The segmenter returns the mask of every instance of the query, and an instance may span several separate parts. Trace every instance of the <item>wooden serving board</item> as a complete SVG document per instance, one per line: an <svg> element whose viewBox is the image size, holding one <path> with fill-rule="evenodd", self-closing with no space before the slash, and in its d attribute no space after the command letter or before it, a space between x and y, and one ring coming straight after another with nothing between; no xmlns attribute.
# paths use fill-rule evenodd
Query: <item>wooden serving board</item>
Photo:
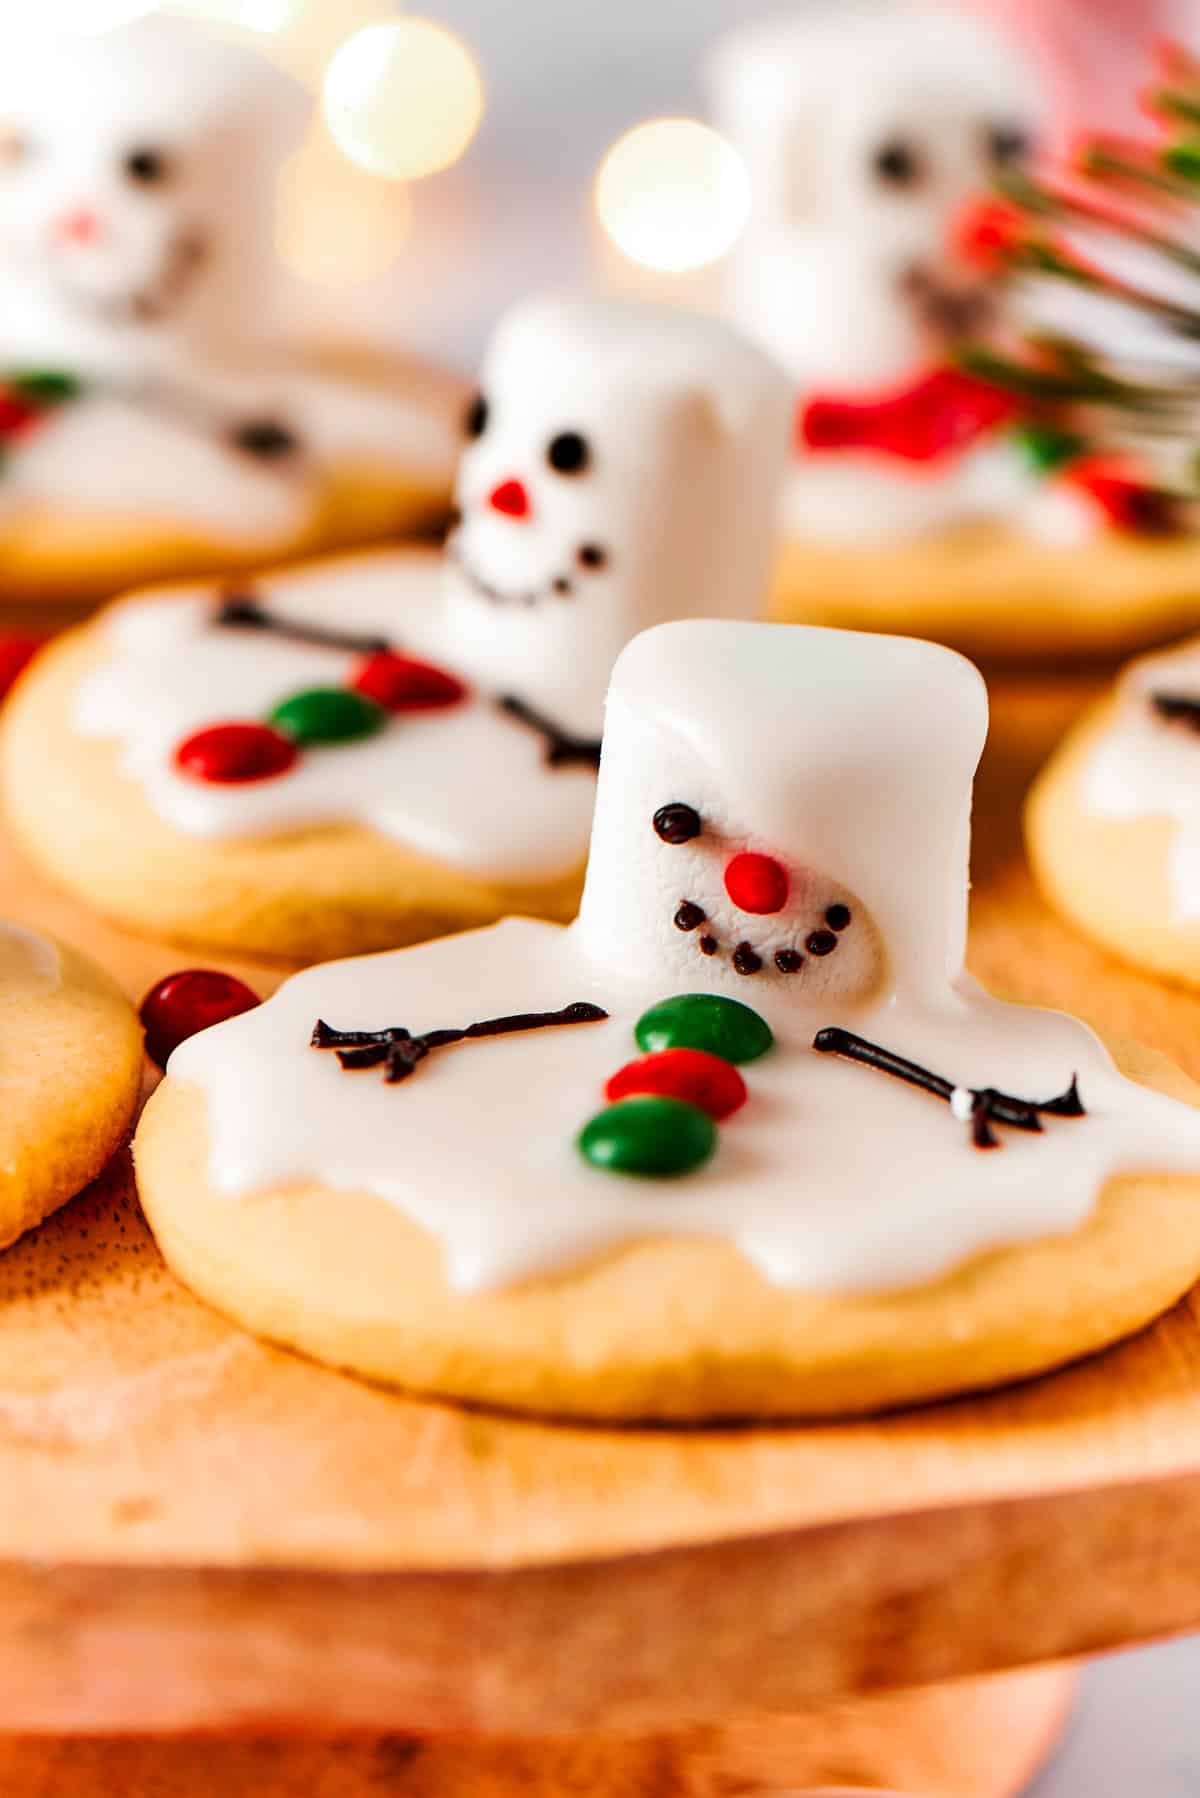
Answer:
<svg viewBox="0 0 1200 1798"><path fill-rule="evenodd" d="M621 1431L546 1426L392 1396L258 1343L190 1297L160 1263L121 1161L87 1194L0 1260L0 1728L64 1732L286 1726L492 1736L717 1729L736 1713L776 1714L1103 1649L1200 1623L1200 1314L1193 1300L1119 1350L1022 1388L875 1421L763 1430ZM997 688L993 740L979 789L972 963L1006 996L1064 1004L1103 1027L1149 1038L1200 1076L1200 1001L1139 978L1072 937L1039 903L1021 859L1017 810L1028 776L1096 683L1086 678ZM196 957L122 934L48 890L8 851L0 875L0 912L54 931L93 953L139 995L155 977ZM265 991L283 972L244 964L235 969Z"/></svg>

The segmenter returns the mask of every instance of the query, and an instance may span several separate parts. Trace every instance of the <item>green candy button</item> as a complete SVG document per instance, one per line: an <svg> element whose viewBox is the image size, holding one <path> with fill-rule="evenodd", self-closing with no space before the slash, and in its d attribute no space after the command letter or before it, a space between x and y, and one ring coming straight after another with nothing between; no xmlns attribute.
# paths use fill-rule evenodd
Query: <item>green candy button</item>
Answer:
<svg viewBox="0 0 1200 1798"><path fill-rule="evenodd" d="M387 721L388 715L376 702L352 690L336 688L311 688L292 695L276 707L270 715L269 722L298 745L328 745L349 742L370 736L381 730Z"/></svg>
<svg viewBox="0 0 1200 1798"><path fill-rule="evenodd" d="M773 1033L764 1019L749 1007L737 1000L710 994L690 994L662 1001L643 1014L635 1028L636 1041L643 1052L652 1053L677 1047L706 1051L734 1064L747 1063L765 1054L774 1045Z"/></svg>
<svg viewBox="0 0 1200 1798"><path fill-rule="evenodd" d="M609 1106L590 1120L577 1140L581 1154L594 1165L607 1171L638 1176L664 1177L685 1174L704 1164L713 1154L717 1141L717 1130L710 1116L693 1105L670 1097L650 1096L629 1098Z"/></svg>

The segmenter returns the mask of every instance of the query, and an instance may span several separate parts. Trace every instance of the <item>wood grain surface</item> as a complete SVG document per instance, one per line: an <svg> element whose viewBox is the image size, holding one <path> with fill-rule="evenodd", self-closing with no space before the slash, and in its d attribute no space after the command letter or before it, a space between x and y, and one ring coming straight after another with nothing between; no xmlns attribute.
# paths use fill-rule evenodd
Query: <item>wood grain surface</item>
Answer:
<svg viewBox="0 0 1200 1798"><path fill-rule="evenodd" d="M502 1737L559 1732L653 1732L725 1728L736 1713L781 1714L861 1695L1061 1658L1200 1623L1200 1315L1190 1301L1134 1342L1057 1376L999 1394L875 1421L776 1430L608 1431L543 1426L390 1396L253 1341L185 1294L161 1265L120 1163L95 1188L0 1262L0 1727L38 1732L302 1726ZM1073 938L1040 906L1021 861L1017 809L1028 776L1095 685L1086 678L998 688L993 739L979 792L972 966L1008 996L1062 1003L1103 1026L1154 1041L1200 1077L1200 1000L1145 982ZM0 911L53 930L95 954L138 994L156 976L195 957L109 929L42 886L10 852L0 873ZM264 991L281 971L238 967Z"/></svg>

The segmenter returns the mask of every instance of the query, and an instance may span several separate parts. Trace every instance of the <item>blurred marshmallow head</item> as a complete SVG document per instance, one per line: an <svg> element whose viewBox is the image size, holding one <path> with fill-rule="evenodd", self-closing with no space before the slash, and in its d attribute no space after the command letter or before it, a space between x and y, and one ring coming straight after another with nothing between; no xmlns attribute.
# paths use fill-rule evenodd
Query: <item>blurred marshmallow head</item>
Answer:
<svg viewBox="0 0 1200 1798"><path fill-rule="evenodd" d="M1000 167L1028 157L1042 133L1043 105L1035 74L1009 42L978 18L892 0L816 0L790 16L736 32L717 47L709 70L717 122L748 160L754 188L754 211L731 268L731 302L735 314L805 385L872 386L904 378L985 323L989 299L983 277L959 246L963 222Z"/></svg>
<svg viewBox="0 0 1200 1798"><path fill-rule="evenodd" d="M449 599L456 637L477 660L476 676L493 684L509 681L585 730L599 732L607 674L623 644L639 630L674 616L753 615L763 600L776 502L787 458L791 401L789 384L773 362L723 322L655 304L552 294L521 303L501 321L485 358L456 493L461 520L450 541Z"/></svg>
<svg viewBox="0 0 1200 1798"><path fill-rule="evenodd" d="M271 172L291 128L292 95L285 80L249 52L225 45L181 21L150 19L97 35L47 35L28 25L9 31L0 73L0 355L7 363L49 360L86 375L136 377L162 364L164 345L211 346L247 334L271 254Z"/></svg>

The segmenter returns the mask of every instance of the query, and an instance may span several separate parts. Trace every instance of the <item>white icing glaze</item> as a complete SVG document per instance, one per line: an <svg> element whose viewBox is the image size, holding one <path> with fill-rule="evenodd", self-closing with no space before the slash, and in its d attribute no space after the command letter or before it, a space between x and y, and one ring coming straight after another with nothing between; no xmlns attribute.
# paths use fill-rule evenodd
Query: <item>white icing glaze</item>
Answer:
<svg viewBox="0 0 1200 1798"><path fill-rule="evenodd" d="M755 211L729 266L728 305L731 315L786 366L804 395L881 396L911 383L943 356L950 338L905 287L914 272L935 293L957 297L982 293L983 276L964 267L951 237L963 208L990 187L989 134L1000 128L1035 138L1045 110L1032 69L979 18L887 1L845 0L738 29L717 48L709 72L716 119L748 160L755 188ZM1048 506L1043 482L1008 442L990 442L924 466L872 451L800 453L786 485L784 520L789 531L833 542L865 542L917 536L969 520L1010 520L1034 538L1071 543L1093 533L1093 511L1073 493L1057 493ZM908 185L888 185L873 168L878 151L899 144L914 158L915 177Z"/></svg>
<svg viewBox="0 0 1200 1798"><path fill-rule="evenodd" d="M333 1190L368 1190L400 1208L442 1242L450 1280L466 1291L543 1275L649 1234L725 1236L772 1282L812 1290L881 1290L936 1277L977 1251L1079 1227L1107 1178L1124 1170L1200 1170L1200 1116L1121 1078L1100 1042L1076 1020L987 998L962 972L970 789L987 719L983 685L970 665L932 645L787 627L706 623L671 624L636 639L615 669L587 896L579 921L567 930L520 920L413 950L317 967L289 981L261 1008L186 1042L170 1060L170 1078L199 1085L207 1105L211 1181L231 1202L272 1184L314 1180ZM714 1160L680 1180L625 1179L589 1167L574 1148L580 1127L602 1106L604 1082L637 1053L632 1028L645 1008L675 993L723 991L750 1004L772 1024L777 1047L743 1068L750 1101L722 1127ZM706 959L671 921L680 897L694 895L719 913L726 858L747 848L778 858L793 881L783 920L802 932L831 892L856 895L837 951L792 974L737 975L724 952ZM839 1022L967 1087L999 1086L1034 1100L1058 1094L1077 1070L1088 1117L1048 1120L1040 1136L1002 1130L1003 1148L982 1154L950 1106L875 1072L813 1053L815 1031ZM333 1055L306 1046L317 1016L344 1030L403 1025L418 1032L584 1000L604 1006L610 1020L437 1049L402 1086L386 1086L378 1070L343 1073ZM693 844L662 843L650 820L669 803L693 804L705 827ZM851 946L864 925L872 932L865 952ZM751 938L763 919L736 920Z"/></svg>
<svg viewBox="0 0 1200 1798"><path fill-rule="evenodd" d="M35 990L57 985L61 977L61 963L58 947L50 940L13 923L0 922L0 981L7 993Z"/></svg>
<svg viewBox="0 0 1200 1798"><path fill-rule="evenodd" d="M264 59L177 20L157 18L105 34L58 39L23 31L0 71L0 374L50 368L83 380L83 395L10 444L0 487L0 515L33 501L193 523L252 546L290 538L306 525L322 496L322 470L334 459L358 454L380 458L435 486L450 483L458 434L445 400L415 378L380 393L361 382L313 374L281 338L273 237L274 190L280 162L304 122L304 97ZM228 440L239 425L261 418L280 419L303 441L304 456L265 464L235 449ZM149 150L164 163L162 179L140 182L126 170L130 154ZM91 221L84 236L69 227L80 218Z"/></svg>
<svg viewBox="0 0 1200 1798"><path fill-rule="evenodd" d="M233 787L203 784L176 771L172 752L196 728L233 719L263 720L278 702L306 686L344 684L361 657L213 625L214 592L199 590L128 603L107 614L105 662L80 685L74 722L82 733L118 740L123 770L139 781L151 806L178 830L213 837L262 834L335 821L359 821L439 859L499 879L530 881L569 873L586 854L595 778L580 767L547 768L541 736L496 710L495 695L512 692L575 736L598 738L609 671L623 643L643 625L687 613L753 614L760 600L788 425L787 387L771 364L718 322L648 308L582 298L528 302L506 321L486 362L489 426L463 461L459 484L462 519L451 566L421 552L402 552L297 571L255 585L260 601L282 616L387 639L402 651L437 662L473 682L472 702L449 711L402 715L374 738L308 754L282 779ZM586 437L589 463L576 474L556 473L546 462L547 445L566 430ZM488 498L501 483L520 481L530 509L524 518L497 512ZM603 567L582 567L578 551L589 544L603 549ZM469 567L500 598L483 597L463 571ZM554 591L555 575L569 579L569 593Z"/></svg>
<svg viewBox="0 0 1200 1798"><path fill-rule="evenodd" d="M1200 738L1183 722L1167 720L1157 713L1150 699L1155 691L1200 698L1200 639L1137 661L1126 670L1120 682L1115 717L1093 749L1081 776L1081 799L1086 809L1099 816L1122 820L1162 816L1173 824L1168 863L1172 912L1178 920L1200 918Z"/></svg>

